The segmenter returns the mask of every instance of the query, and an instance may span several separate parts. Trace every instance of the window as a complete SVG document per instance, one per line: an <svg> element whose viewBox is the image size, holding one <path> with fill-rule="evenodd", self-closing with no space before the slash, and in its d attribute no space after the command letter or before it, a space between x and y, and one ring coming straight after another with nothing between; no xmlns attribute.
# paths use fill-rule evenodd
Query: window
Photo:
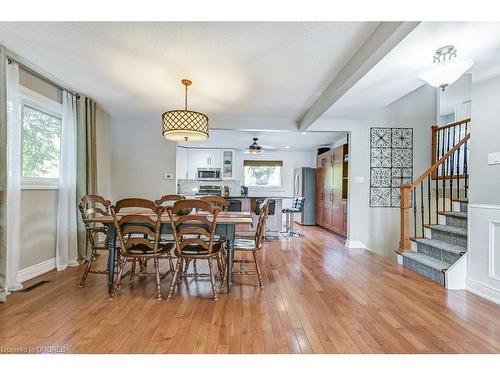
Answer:
<svg viewBox="0 0 500 375"><path fill-rule="evenodd" d="M251 187L274 188L280 188L282 185L281 173L283 161L248 160L244 160L244 181L245 185Z"/></svg>
<svg viewBox="0 0 500 375"><path fill-rule="evenodd" d="M59 168L60 164L60 148L62 123L60 111L60 104L56 103L32 93L26 94L27 90L24 90L21 101L22 140L22 183L24 188L32 188L53 186L54 187L58 186L60 174Z"/></svg>

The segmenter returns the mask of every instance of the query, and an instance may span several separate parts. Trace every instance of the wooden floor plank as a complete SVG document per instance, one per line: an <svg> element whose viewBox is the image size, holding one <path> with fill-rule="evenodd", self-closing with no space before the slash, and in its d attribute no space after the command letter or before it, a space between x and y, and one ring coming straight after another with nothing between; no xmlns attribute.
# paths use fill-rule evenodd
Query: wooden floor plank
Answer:
<svg viewBox="0 0 500 375"><path fill-rule="evenodd" d="M42 280L50 281L26 293L12 293L6 303L0 305L0 347L29 347L60 346L69 353L500 353L500 307L466 291L447 290L412 271L366 250L346 248L338 238L318 227L304 227L305 238L269 240L259 257L265 287L260 290L255 276L235 276L233 294L220 293L218 302L212 300L210 283L206 278L182 280L171 301L155 300L155 283L152 277L138 279L132 284L125 280L115 299L110 301L107 297L105 275L89 275L86 288L77 287L84 267L70 268L61 272L50 272L26 283L26 287ZM162 282L163 296L167 294L170 281L168 277ZM107 260L102 255L97 262L101 268ZM206 271L206 265L200 265L200 271Z"/></svg>

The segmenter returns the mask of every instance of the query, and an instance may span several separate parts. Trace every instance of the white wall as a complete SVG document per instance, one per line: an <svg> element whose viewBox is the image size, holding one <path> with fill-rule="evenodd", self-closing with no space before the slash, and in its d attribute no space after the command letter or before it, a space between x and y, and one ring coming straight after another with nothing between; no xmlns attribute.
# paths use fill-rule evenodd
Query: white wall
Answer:
<svg viewBox="0 0 500 375"><path fill-rule="evenodd" d="M312 130L350 131L349 174L349 207L348 244L352 247L365 247L381 255L396 259L395 251L398 246L400 231L400 210L396 208L375 208L369 207L370 165L370 153L369 133L370 127L406 127L413 128L414 136L414 179L423 173L431 164L430 152L431 146L431 126L436 122L437 114L437 104L436 89L428 85L424 85L365 119L357 121L329 120L321 120ZM355 183L356 176L363 178L363 183Z"/></svg>
<svg viewBox="0 0 500 375"><path fill-rule="evenodd" d="M500 303L500 270L494 271L492 264L500 259L500 165L487 165L488 152L500 152L500 139L498 121L500 117L500 107L497 100L500 95L500 75L487 81L477 83L473 81L472 92L472 102L471 149L469 169L470 173L469 206L469 223L468 252L469 258L467 282L467 289Z"/></svg>
<svg viewBox="0 0 500 375"><path fill-rule="evenodd" d="M157 199L165 194L175 194L176 190L176 144L164 139L161 133L161 121L160 116L111 116L112 132L111 199L116 200L127 197L142 197L150 199ZM162 176L166 173L174 174L172 180L165 180Z"/></svg>
<svg viewBox="0 0 500 375"><path fill-rule="evenodd" d="M267 196L282 196L293 197L293 189L294 177L293 173L295 168L302 167L315 167L316 161L316 150L306 151L267 151L263 150L260 154L254 155L238 151L235 155L235 178L239 180L242 185L244 184L244 169L243 164L244 160L279 160L283 161L282 176L282 189L273 190L256 188L249 188L249 196L256 196L263 193Z"/></svg>

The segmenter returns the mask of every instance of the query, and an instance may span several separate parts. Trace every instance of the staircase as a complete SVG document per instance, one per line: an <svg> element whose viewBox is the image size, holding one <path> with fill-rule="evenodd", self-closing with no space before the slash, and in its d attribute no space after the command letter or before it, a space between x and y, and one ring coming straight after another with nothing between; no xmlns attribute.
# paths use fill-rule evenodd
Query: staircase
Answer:
<svg viewBox="0 0 500 375"><path fill-rule="evenodd" d="M467 252L467 199L456 200L452 203L453 211L448 211L438 212L440 224L431 225L427 225L424 230L425 238L409 238L412 242L412 251L401 253L403 265L429 278L446 287L446 274L451 267Z"/></svg>
<svg viewBox="0 0 500 375"><path fill-rule="evenodd" d="M470 135L468 131L470 119L440 127L434 126L432 136L432 166L411 184L401 186L401 237L398 251L398 263L450 289L463 289L465 285L467 241L468 172L467 168Z"/></svg>

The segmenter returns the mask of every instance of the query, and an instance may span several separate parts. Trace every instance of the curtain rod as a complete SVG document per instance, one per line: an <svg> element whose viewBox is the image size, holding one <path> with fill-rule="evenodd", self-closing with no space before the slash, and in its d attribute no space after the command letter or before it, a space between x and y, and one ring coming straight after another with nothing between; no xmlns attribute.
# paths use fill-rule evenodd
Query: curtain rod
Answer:
<svg viewBox="0 0 500 375"><path fill-rule="evenodd" d="M78 92L72 89L68 88L64 85L58 82L54 79L47 77L51 75L45 72L41 73L38 71L42 69L32 67L30 63L18 56L10 50L6 50L6 57L9 64L13 61L20 65L24 69L37 77L51 84L56 87L69 93L74 96L79 100L80 96Z"/></svg>

